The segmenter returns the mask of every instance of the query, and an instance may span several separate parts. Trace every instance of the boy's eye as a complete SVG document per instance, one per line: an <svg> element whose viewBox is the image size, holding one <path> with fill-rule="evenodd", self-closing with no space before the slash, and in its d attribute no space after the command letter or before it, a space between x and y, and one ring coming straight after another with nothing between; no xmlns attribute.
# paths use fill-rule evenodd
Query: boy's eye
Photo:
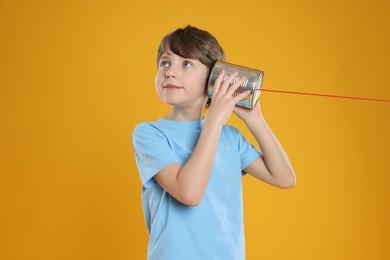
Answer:
<svg viewBox="0 0 390 260"><path fill-rule="evenodd" d="M191 67L192 66L192 62L188 61L184 61L183 64L184 67Z"/></svg>
<svg viewBox="0 0 390 260"><path fill-rule="evenodd" d="M169 62L165 61L160 61L160 67L168 67L169 66Z"/></svg>

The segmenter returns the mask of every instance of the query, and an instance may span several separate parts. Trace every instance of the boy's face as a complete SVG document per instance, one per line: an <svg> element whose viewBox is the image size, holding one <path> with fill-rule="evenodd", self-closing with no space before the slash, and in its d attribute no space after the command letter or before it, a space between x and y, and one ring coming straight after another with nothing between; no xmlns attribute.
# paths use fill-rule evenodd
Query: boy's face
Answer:
<svg viewBox="0 0 390 260"><path fill-rule="evenodd" d="M157 73L155 79L155 84L157 92L160 98L169 105L184 106L193 106L195 105L204 106L207 97L205 89L208 76L208 68L198 60L180 57L169 50L163 54L159 61Z"/></svg>

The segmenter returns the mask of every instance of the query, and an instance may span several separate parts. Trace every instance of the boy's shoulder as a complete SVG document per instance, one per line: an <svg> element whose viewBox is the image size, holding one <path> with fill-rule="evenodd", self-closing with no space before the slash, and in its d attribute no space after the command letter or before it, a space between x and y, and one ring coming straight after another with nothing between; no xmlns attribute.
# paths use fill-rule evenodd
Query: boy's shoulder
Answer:
<svg viewBox="0 0 390 260"><path fill-rule="evenodd" d="M232 135L241 135L241 131L239 129L234 126L227 124L225 124L223 128L225 131Z"/></svg>
<svg viewBox="0 0 390 260"><path fill-rule="evenodd" d="M154 127L158 127L159 125L160 119L153 121L140 122L136 124L134 129L138 129Z"/></svg>
<svg viewBox="0 0 390 260"><path fill-rule="evenodd" d="M133 136L136 135L147 135L153 133L161 132L161 127L159 124L159 120L155 121L149 122L141 122L137 124L136 125L134 128L132 132Z"/></svg>

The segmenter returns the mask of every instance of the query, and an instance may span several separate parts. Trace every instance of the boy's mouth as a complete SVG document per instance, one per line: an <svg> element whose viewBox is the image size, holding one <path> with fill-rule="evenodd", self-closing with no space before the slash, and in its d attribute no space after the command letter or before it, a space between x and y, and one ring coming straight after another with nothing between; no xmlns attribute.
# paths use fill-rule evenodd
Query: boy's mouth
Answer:
<svg viewBox="0 0 390 260"><path fill-rule="evenodd" d="M167 84L162 87L165 89L180 89L183 88L176 85L172 84L171 84Z"/></svg>

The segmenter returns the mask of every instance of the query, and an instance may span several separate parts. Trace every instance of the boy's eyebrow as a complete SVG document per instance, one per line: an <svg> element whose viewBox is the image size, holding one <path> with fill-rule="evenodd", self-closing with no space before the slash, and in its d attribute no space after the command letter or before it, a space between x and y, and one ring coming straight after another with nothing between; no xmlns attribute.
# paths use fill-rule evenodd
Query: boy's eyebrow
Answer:
<svg viewBox="0 0 390 260"><path fill-rule="evenodd" d="M164 59L169 59L171 55L172 57L173 53L174 52L168 51L166 52L165 52L160 56L159 60ZM182 59L196 61L194 60L198 60L195 58L191 58L181 57Z"/></svg>
<svg viewBox="0 0 390 260"><path fill-rule="evenodd" d="M160 58L160 59L163 58L167 58L173 54L170 52L165 52L167 53L163 53Z"/></svg>

